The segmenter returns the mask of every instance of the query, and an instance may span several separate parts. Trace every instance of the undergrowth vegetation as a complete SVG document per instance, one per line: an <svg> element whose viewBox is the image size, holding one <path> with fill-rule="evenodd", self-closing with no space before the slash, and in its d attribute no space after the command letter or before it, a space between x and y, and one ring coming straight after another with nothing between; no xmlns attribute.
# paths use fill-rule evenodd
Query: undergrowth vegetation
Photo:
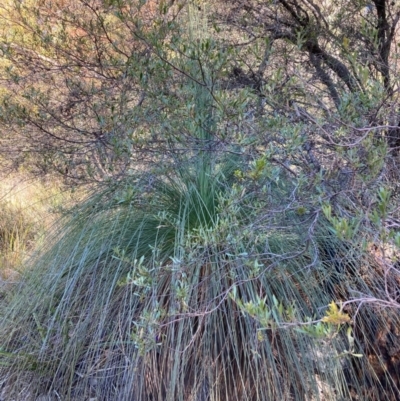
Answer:
<svg viewBox="0 0 400 401"><path fill-rule="evenodd" d="M4 200L0 241L6 259L23 272L18 283L5 291L0 303L0 370L4 397L14 400L111 401L263 401L400 400L400 309L398 143L400 130L392 122L399 77L381 65L383 58L371 61L368 72L358 51L350 52L350 27L338 24L347 9L333 13L329 1L320 8L307 1L300 8L297 1L235 3L221 15L222 0L213 14L200 2L166 2L112 1L92 3L78 0L75 7L17 2L9 17L16 18L15 41L3 51L15 67L28 54L17 46L33 46L29 53L38 83L29 84L30 75L21 76L12 68L6 69L11 81L0 107L0 122L17 130L41 150L45 160L32 159L40 168L57 170L65 179L91 183L89 195L61 214L44 238L40 236L47 223L48 207L63 210L64 198L50 188L38 187L50 197L38 197L31 215L24 208ZM384 25L376 33L367 30L359 1L349 2L370 46L387 37ZM33 242L41 246L28 260L24 257ZM314 16L326 13L322 28ZM64 15L60 25L50 16ZM41 26L50 22L53 29L45 32ZM258 23L261 14L270 25ZM296 52L301 62L293 59L290 52ZM14 137L3 136L8 145ZM384 19L379 7L378 23Z"/></svg>
<svg viewBox="0 0 400 401"><path fill-rule="evenodd" d="M72 199L70 190L65 191L57 180L40 180L28 177L21 173L15 173L1 178L0 193L0 274L3 281L15 281L23 269L32 251L42 243L45 232L62 211L70 206Z"/></svg>
<svg viewBox="0 0 400 401"><path fill-rule="evenodd" d="M384 266L358 243L338 239L322 210L304 214L278 206L293 192L295 183L287 175L261 189L245 192L234 174L246 168L235 160L219 161L210 172L210 159L206 156L194 167L188 167L173 177L163 177L145 192L137 193L132 177L117 188L96 193L76 209L73 217L67 217L51 243L39 257L3 315L1 332L3 367L11 372L11 380L27 384L32 399L42 394L62 395L63 399L134 400L268 400L347 399L358 394L378 400L383 391L388 399L396 399L398 362L385 353L395 339L399 314L369 304L359 309L351 304L341 311L327 308L328 304L346 302L358 293L382 299L388 283L399 283L397 275L389 279ZM262 215L267 207L277 211L273 216ZM303 232L313 233L307 239Z"/></svg>

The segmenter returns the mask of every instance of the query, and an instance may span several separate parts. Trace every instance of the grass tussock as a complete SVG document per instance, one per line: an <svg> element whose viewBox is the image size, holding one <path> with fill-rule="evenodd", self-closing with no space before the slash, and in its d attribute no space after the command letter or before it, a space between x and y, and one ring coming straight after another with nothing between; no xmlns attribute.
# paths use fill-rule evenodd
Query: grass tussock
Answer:
<svg viewBox="0 0 400 401"><path fill-rule="evenodd" d="M133 178L122 186L95 194L63 221L50 244L36 260L7 310L2 311L0 333L2 375L8 379L9 398L26 385L29 399L48 394L71 400L173 401L282 400L348 400L361 394L363 400L397 400L399 388L396 373L399 367L394 345L398 338L393 330L400 323L398 314L366 305L359 310L350 307L346 312L354 319L351 325L327 326L324 333L310 332L297 323L324 317L329 303L346 299L356 292L379 297L385 289L387 277L371 256L349 243L335 239L326 220L317 216L299 216L286 210L267 217L258 210L277 210L284 196L292 192L289 183L277 184L265 193L238 193L232 168L220 167L213 171L202 168L179 171L176 177L164 177L138 193ZM313 243L304 240L304 232L312 234Z"/></svg>

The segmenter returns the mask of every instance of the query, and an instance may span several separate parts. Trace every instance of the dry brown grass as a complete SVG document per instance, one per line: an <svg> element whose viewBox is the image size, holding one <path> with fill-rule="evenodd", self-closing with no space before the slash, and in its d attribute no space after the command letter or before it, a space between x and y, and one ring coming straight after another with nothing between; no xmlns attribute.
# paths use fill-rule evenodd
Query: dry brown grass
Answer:
<svg viewBox="0 0 400 401"><path fill-rule="evenodd" d="M53 223L65 206L73 202L74 197L70 190L65 190L60 183L55 180L38 180L29 179L22 174L14 174L0 178L0 287L8 286L18 281L18 277L24 268L24 264L36 247L40 245L47 228Z"/></svg>

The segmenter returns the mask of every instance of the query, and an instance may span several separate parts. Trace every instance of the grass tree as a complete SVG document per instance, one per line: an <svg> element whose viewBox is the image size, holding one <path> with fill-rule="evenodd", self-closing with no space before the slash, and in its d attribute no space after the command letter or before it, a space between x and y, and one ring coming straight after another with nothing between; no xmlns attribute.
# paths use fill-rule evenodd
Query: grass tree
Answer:
<svg viewBox="0 0 400 401"><path fill-rule="evenodd" d="M364 394L365 399L379 399L384 391L386 399L397 399L396 377L392 371L397 365L393 356L385 354L387 343L395 340L394 329L398 322L398 314L371 307L339 309L339 305L356 292L379 297L387 283L387 275L374 261L347 241L332 234L336 223L329 222L329 212L305 214L279 206L294 191L290 180L272 182L269 189L260 190L255 183L244 191L238 170L254 177L256 167L247 169L231 160L220 160L207 175L200 165L178 169L175 176L158 178L145 190L139 180L137 190L132 179L119 189L108 189L89 198L49 241L48 248L36 261L33 268L2 312L1 339L2 370L8 381L10 398L26 384L31 388L31 400L44 393L69 400L96 397L100 400L269 400L348 399L355 394Z"/></svg>
<svg viewBox="0 0 400 401"><path fill-rule="evenodd" d="M400 244L399 236L382 228L391 208L388 193L383 187L377 191L369 184L380 174L383 149L368 136L358 139L368 157L358 171L359 155L346 145L320 156L323 149L302 134L312 126L282 114L262 115L251 103L263 104L248 90L240 88L233 94L222 93L215 78L223 69L224 59L232 48L220 53L215 41L198 32L205 28L197 7L189 9L190 29L184 32L190 39L185 43L171 37L163 53L153 50L168 69L168 76L177 80L159 96L164 106L155 135L165 133L171 149L160 168L138 172L128 170L119 181L108 182L62 220L14 293L8 294L1 307L0 342L1 370L7 381L7 397L16 397L24 385L31 400L45 394L67 400L188 401L344 400L361 398L367 400L399 400L397 287L399 278L395 263L386 256L386 244ZM328 160L332 154L342 163L351 167L352 179L359 187L340 178L341 169ZM365 188L369 209L360 211L360 191ZM372 249L373 240L379 248Z"/></svg>

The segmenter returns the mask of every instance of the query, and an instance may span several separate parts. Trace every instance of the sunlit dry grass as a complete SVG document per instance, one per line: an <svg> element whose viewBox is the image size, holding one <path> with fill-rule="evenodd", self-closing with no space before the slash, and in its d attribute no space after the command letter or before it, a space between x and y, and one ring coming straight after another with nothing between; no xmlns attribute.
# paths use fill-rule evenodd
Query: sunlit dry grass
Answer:
<svg viewBox="0 0 400 401"><path fill-rule="evenodd" d="M0 282L2 287L5 283L10 284L17 281L20 274L24 268L24 263L38 245L42 243L44 233L67 204L73 200L72 192L64 190L60 183L53 179L44 180L30 179L22 174L14 174L1 178L0 183Z"/></svg>

